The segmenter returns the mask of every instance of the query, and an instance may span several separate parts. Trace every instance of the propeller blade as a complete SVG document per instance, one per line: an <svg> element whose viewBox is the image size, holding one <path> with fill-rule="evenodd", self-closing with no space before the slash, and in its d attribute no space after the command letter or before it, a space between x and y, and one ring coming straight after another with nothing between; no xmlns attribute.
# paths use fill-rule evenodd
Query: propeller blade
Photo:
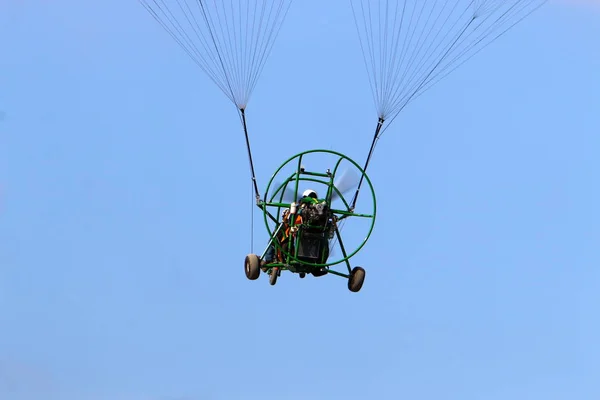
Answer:
<svg viewBox="0 0 600 400"><path fill-rule="evenodd" d="M355 171L351 169L346 169L341 175L334 183L334 185L342 195L346 194L349 191L358 185L360 179ZM332 195L332 199L340 198L338 192L333 191Z"/></svg>
<svg viewBox="0 0 600 400"><path fill-rule="evenodd" d="M294 190L290 183L288 183L283 190L283 199L281 196L281 190L279 190L273 199L274 201L279 202L281 198L281 202L286 203L291 203L296 201L295 191ZM272 192L270 197L272 197L276 190L278 190L283 183L279 182L273 186L275 187Z"/></svg>

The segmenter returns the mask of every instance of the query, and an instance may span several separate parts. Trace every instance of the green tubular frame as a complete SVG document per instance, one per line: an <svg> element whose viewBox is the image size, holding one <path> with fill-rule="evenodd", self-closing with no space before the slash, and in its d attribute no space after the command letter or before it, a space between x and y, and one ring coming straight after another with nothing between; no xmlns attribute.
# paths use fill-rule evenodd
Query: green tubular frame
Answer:
<svg viewBox="0 0 600 400"><path fill-rule="evenodd" d="M348 278L351 271L349 259L361 250L369 239L373 230L376 217L376 197L371 181L363 169L354 161L341 153L330 150L317 149L301 152L291 157L282 164L271 177L265 192L265 200L259 200L256 205L263 211L264 221L270 236L267 246L260 257L262 261L271 243L275 244L276 248L281 250L285 258L284 263L272 263L267 265L268 271L276 267L283 270L289 270L293 272L310 272L319 268L327 267L329 273ZM335 215L334 229L335 238L338 240L343 258L332 262L327 262L323 264L306 262L298 259L298 246L294 246L295 250L293 255L289 251L289 246L292 242L291 237L286 250L281 246L276 239L278 232L281 227L281 209L289 208L292 204L283 202L284 193L289 184L293 182L294 195L297 200L300 182L313 182L325 185L328 187L325 199L329 206L331 202L331 198L334 192L343 203L347 210L333 209L329 210ZM359 214L354 212L344 197L334 185L334 179L342 160L347 160L359 171L370 190L373 203L373 212L369 214ZM344 246L342 238L338 228L338 223L349 217L371 218L372 221L366 236L354 251L348 253ZM340 157L332 171L329 170L325 173L305 171L302 167L302 160L305 155L313 153L327 153ZM298 159L296 170L279 185L269 199L268 195L274 180L282 169L296 158ZM348 274L332 270L328 267L345 262L348 270ZM269 219L276 224L276 230L272 232L269 225ZM278 209L275 216L268 210L269 206ZM275 200L279 193L279 199ZM294 226L294 220L290 226Z"/></svg>

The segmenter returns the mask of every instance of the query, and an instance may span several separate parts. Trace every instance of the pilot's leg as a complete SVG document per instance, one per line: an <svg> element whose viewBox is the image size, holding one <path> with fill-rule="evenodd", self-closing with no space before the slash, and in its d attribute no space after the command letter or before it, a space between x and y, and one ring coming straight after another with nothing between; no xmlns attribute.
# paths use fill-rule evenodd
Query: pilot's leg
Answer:
<svg viewBox="0 0 600 400"><path fill-rule="evenodd" d="M264 267L265 265L273 262L275 257L275 247L272 241L265 254L265 256L261 263L261 267Z"/></svg>

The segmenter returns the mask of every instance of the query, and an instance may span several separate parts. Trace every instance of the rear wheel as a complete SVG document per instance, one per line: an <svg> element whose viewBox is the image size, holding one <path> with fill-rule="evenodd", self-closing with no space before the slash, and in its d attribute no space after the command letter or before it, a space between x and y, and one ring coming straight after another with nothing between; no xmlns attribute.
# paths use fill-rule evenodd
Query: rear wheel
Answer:
<svg viewBox="0 0 600 400"><path fill-rule="evenodd" d="M277 267L273 267L275 268L272 268L269 281L271 285L275 285L276 284L279 272L279 268Z"/></svg>
<svg viewBox="0 0 600 400"><path fill-rule="evenodd" d="M356 267L352 269L348 282L348 287L350 291L355 292L359 292L362 287L364 282L365 276L365 270L361 267Z"/></svg>
<svg viewBox="0 0 600 400"><path fill-rule="evenodd" d="M259 277L260 273L260 259L257 255L253 254L248 254L245 259L245 271L246 277L250 280L255 280Z"/></svg>

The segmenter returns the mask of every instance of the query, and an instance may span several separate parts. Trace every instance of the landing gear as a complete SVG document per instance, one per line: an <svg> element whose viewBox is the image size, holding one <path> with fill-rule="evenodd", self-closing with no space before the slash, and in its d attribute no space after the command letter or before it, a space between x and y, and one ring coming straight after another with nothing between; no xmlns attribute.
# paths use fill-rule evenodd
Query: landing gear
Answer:
<svg viewBox="0 0 600 400"><path fill-rule="evenodd" d="M358 267L353 268L350 274L348 281L348 289L352 292L359 292L362 287L364 282L365 276L365 271L362 267Z"/></svg>
<svg viewBox="0 0 600 400"><path fill-rule="evenodd" d="M261 262L260 257L255 254L248 254L245 259L245 271L246 277L250 280L255 280L259 278L261 270ZM348 277L348 289L352 292L359 292L364 284L365 275L365 271L362 267L358 266L352 269ZM275 266L270 268L269 274L269 282L272 286L276 284L282 270L280 266ZM311 272L315 277L327 274L329 271L325 268ZM306 272L299 272L299 277L302 279L306 277ZM269 270L263 267L263 271Z"/></svg>
<svg viewBox="0 0 600 400"><path fill-rule="evenodd" d="M253 254L248 254L245 259L245 271L246 277L250 280L255 280L259 277L260 273L260 259L257 255Z"/></svg>
<svg viewBox="0 0 600 400"><path fill-rule="evenodd" d="M280 269L277 267L275 267L271 269L271 271L269 279L270 285L275 285L277 281L277 279L280 273Z"/></svg>
<svg viewBox="0 0 600 400"><path fill-rule="evenodd" d="M245 263L244 264L246 277L250 280L254 280L258 279L260 275L261 268L265 273L268 269L261 265L260 257L255 254L248 254L245 259ZM272 267L268 273L269 277L269 281L271 285L276 285L277 279L281 273L281 268L277 267Z"/></svg>

